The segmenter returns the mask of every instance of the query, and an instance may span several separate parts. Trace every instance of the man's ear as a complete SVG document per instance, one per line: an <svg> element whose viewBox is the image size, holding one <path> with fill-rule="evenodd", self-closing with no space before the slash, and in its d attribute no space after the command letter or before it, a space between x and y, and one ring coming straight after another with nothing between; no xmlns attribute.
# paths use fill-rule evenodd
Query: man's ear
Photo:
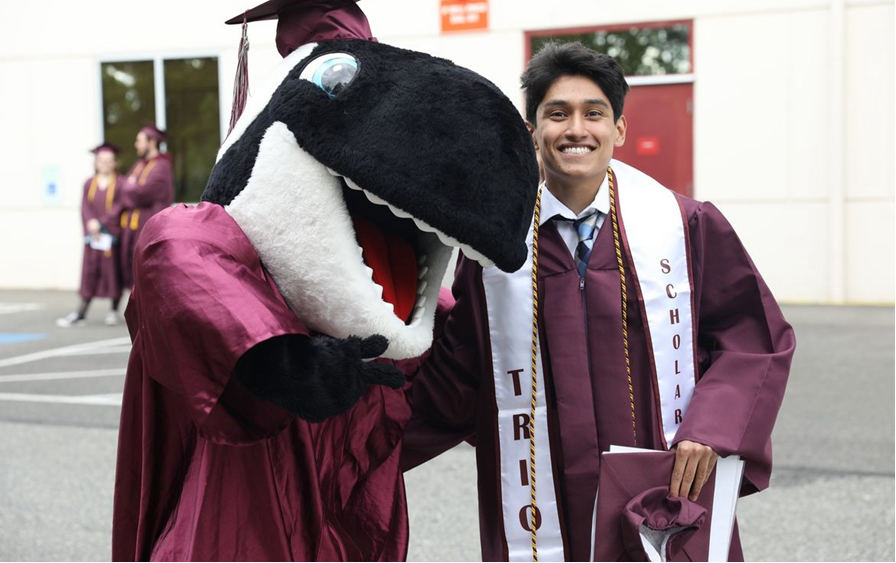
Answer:
<svg viewBox="0 0 896 563"><path fill-rule="evenodd" d="M620 147L624 145L626 134L627 127L627 123L626 119L624 115L620 116L615 125L617 132L617 137L614 143L614 147Z"/></svg>
<svg viewBox="0 0 896 563"><path fill-rule="evenodd" d="M536 150L536 152L539 148L537 140L535 134L535 129L533 125L527 120L526 119L525 123L528 130L532 138L534 146Z"/></svg>

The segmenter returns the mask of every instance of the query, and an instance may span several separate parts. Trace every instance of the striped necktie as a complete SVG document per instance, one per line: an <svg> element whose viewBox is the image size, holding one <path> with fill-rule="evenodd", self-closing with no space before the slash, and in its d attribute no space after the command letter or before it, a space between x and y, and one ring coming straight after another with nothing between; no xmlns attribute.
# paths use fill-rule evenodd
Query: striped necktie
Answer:
<svg viewBox="0 0 896 563"><path fill-rule="evenodd" d="M577 269L581 278L585 278L586 269L592 250L597 220L599 216L599 212L595 210L581 218L574 220L573 224L578 236L578 241L575 254L575 261Z"/></svg>

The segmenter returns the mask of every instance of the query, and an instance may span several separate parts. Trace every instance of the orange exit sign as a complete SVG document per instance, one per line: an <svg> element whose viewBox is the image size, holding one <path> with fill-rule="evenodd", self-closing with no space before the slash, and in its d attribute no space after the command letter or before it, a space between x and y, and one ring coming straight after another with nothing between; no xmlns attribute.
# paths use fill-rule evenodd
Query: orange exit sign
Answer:
<svg viewBox="0 0 896 563"><path fill-rule="evenodd" d="M489 9L488 0L441 0L440 6L441 22L441 32L467 31L474 30L488 30L488 15Z"/></svg>

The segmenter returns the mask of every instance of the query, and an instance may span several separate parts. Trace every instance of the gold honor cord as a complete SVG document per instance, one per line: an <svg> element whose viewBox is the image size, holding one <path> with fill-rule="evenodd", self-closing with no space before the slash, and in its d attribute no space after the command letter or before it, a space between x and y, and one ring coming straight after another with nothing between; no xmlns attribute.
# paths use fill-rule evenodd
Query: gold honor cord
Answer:
<svg viewBox="0 0 896 563"><path fill-rule="evenodd" d="M146 165L144 162L140 161L134 168L131 172L129 176L129 181L133 182L137 182L139 176L145 167Z"/></svg>
<svg viewBox="0 0 896 563"><path fill-rule="evenodd" d="M95 175L92 180L88 192L88 202L93 203L95 198L95 194L98 186L98 177L99 176Z"/></svg>
<svg viewBox="0 0 896 563"><path fill-rule="evenodd" d="M537 547L537 527L535 433L535 419L537 399L537 361L538 339L538 287L537 280L538 258L538 242L542 188L539 187L535 206L533 232L532 280L533 296L532 351L532 397L530 409L529 431L530 441L530 492L532 509L530 520L532 543L533 562L538 562ZM637 439L634 398L629 351L627 325L627 289L623 264L616 204L614 178L612 169L607 167L611 220L615 249L620 276L622 303L622 329L627 378L630 402L634 445L637 445Z"/></svg>
<svg viewBox="0 0 896 563"><path fill-rule="evenodd" d="M627 290L623 265L616 204L613 170L608 166L607 171L609 191L611 221L612 225L615 249L620 276L622 304L622 330L625 360L631 410L632 424L634 445L637 446L637 435L635 421L635 408L629 351L627 325Z"/></svg>
<svg viewBox="0 0 896 563"><path fill-rule="evenodd" d="M530 482L531 514L530 521L533 563L538 561L537 546L536 468L535 431L535 422L537 398L537 361L538 339L538 285L537 280L538 258L538 237L540 222L540 212L542 192L542 186L539 186L535 204L533 234L532 277L533 305L532 338L532 358L531 373L532 391L529 426L530 452Z"/></svg>
<svg viewBox="0 0 896 563"><path fill-rule="evenodd" d="M117 175L112 173L110 183L107 189L106 206L106 211L111 211L114 201L115 188L116 188Z"/></svg>
<svg viewBox="0 0 896 563"><path fill-rule="evenodd" d="M144 185L150 172L156 164L156 160L152 158L142 170L141 174L140 172L138 183L141 185Z"/></svg>
<svg viewBox="0 0 896 563"><path fill-rule="evenodd" d="M139 228L139 223L140 209L135 209L132 213L130 219L130 224L129 226L130 230L135 231Z"/></svg>
<svg viewBox="0 0 896 563"><path fill-rule="evenodd" d="M110 182L107 187L105 207L107 211L111 211L113 204L117 178L117 174L112 174ZM91 182L88 192L88 199L90 203L93 203L95 198L95 194L98 187L98 175L96 175Z"/></svg>

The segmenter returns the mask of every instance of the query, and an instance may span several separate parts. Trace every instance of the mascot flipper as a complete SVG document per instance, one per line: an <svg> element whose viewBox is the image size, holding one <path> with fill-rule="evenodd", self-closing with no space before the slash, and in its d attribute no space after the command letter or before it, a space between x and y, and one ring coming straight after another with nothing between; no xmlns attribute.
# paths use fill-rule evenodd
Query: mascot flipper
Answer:
<svg viewBox="0 0 896 563"><path fill-rule="evenodd" d="M512 272L523 265L538 176L531 139L513 104L489 81L448 61L372 41L366 19L352 0L274 0L246 13L246 20L278 18L278 46L285 59L251 100L223 146L200 205L174 207L155 216L144 228L135 255L136 284L126 316L134 344L123 396L113 527L113 560L404 560L407 548L407 516L399 462L401 433L409 417L403 375L431 345L440 310L440 286L454 247L483 264Z"/></svg>
<svg viewBox="0 0 896 563"><path fill-rule="evenodd" d="M321 336L310 338L293 335L285 335L264 341L245 353L237 363L235 373L245 387L260 397L272 401L305 420L316 422L348 409L365 393L368 384L382 384L394 389L402 387L405 382L404 374L390 364L372 363L363 360L380 357L386 349L388 342L384 337L377 335L366 338L351 337L341 340Z"/></svg>

